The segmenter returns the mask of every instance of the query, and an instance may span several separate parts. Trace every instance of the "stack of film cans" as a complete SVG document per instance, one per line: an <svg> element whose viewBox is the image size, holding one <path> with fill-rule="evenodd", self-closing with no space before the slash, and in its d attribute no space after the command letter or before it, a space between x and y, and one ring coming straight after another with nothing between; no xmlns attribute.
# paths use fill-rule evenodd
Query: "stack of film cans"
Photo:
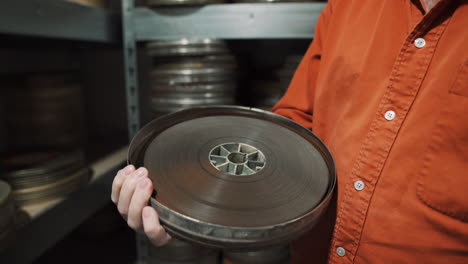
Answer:
<svg viewBox="0 0 468 264"><path fill-rule="evenodd" d="M82 94L82 88L75 74L71 73L47 73L45 74L35 74L27 75L21 80L15 80L13 87L7 88L6 101L6 107L8 114L6 117L6 123L10 149L23 149L57 147L58 148L70 148L81 146L83 142L84 128L84 114Z"/></svg>
<svg viewBox="0 0 468 264"><path fill-rule="evenodd" d="M151 96L151 101L150 103L154 117L183 109L200 106L213 105L230 105L235 104L237 77L236 71L237 69L235 57L229 51L224 41L216 39L177 39L179 40L161 41L156 41L147 44L146 48L149 55L153 58L154 64L153 68L150 74Z"/></svg>
<svg viewBox="0 0 468 264"><path fill-rule="evenodd" d="M2 169L0 172L0 179L8 182L12 188L12 196L16 204L21 205L35 204L41 202L63 197L77 190L89 182L90 174L90 170L85 164L83 152L78 150L69 152L57 151L32 151L4 156L0 161Z"/></svg>

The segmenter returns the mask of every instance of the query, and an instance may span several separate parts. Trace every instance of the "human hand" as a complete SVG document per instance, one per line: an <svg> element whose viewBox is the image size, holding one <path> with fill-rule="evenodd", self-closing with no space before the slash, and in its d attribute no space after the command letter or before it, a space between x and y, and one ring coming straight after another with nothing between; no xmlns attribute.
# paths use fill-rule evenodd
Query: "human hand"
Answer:
<svg viewBox="0 0 468 264"><path fill-rule="evenodd" d="M144 232L152 243L156 246L160 246L164 245L170 241L171 237L160 224L157 212L150 206L147 205L153 191L153 186L151 181L148 176L148 172L146 168L141 167L137 169L132 165L129 165L124 168L119 170L113 181L111 199L116 206L122 217L126 220L129 227L138 232Z"/></svg>

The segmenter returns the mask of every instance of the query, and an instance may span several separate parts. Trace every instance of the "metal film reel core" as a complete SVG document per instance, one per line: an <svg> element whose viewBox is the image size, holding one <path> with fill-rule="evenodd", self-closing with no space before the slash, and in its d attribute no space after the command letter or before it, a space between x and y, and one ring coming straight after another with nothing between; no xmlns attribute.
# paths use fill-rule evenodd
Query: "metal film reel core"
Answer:
<svg viewBox="0 0 468 264"><path fill-rule="evenodd" d="M256 173L260 171L265 167L266 161L264 154L256 148L248 144L231 142L218 145L211 150L209 154L210 163L218 170L234 176L248 176Z"/></svg>

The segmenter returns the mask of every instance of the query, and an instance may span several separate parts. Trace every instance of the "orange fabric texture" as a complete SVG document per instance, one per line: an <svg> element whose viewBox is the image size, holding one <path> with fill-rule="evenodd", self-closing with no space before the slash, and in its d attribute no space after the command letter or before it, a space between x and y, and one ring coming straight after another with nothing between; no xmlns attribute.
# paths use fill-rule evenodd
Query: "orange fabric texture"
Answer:
<svg viewBox="0 0 468 264"><path fill-rule="evenodd" d="M331 0L322 12L316 27L315 38L305 55L285 95L274 108L274 112L290 118L310 129L323 140L333 154L337 166L338 184L336 209L332 207L326 221L293 244L293 263L426 263L468 263L468 1L441 0L426 14L420 1L400 0ZM336 222L333 229L329 227L335 218Z"/></svg>

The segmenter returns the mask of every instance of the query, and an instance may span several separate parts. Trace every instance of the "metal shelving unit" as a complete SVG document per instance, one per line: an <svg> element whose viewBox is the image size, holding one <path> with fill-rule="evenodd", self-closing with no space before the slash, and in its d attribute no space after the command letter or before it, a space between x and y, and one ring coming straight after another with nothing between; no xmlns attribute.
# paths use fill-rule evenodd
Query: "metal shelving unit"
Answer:
<svg viewBox="0 0 468 264"><path fill-rule="evenodd" d="M136 133L140 125L138 99L137 64L136 55L136 43L140 41L146 41L185 38L200 38L243 39L311 39L320 13L326 3L294 3L256 4L219 4L193 7L159 8L135 7L134 0L122 0L122 24L127 100L128 127L130 140Z"/></svg>
<svg viewBox="0 0 468 264"><path fill-rule="evenodd" d="M273 4L220 4L197 7L163 8L153 9L141 7L131 10L132 26L136 41L143 41L189 37L205 37L227 39L308 39L312 38L317 18L326 3L275 3Z"/></svg>
<svg viewBox="0 0 468 264"><path fill-rule="evenodd" d="M131 139L137 132L140 126L140 118L139 114L136 48L139 41L147 41L186 38L252 39L311 39L320 13L326 3L302 3L218 4L202 6L149 8L145 7L135 7L134 0L122 0L122 23L124 55L124 66L126 81L128 124L129 136ZM138 264L145 264L148 253L146 238L142 234L137 234L137 246Z"/></svg>
<svg viewBox="0 0 468 264"><path fill-rule="evenodd" d="M0 33L37 37L56 38L74 40L101 42L118 42L120 39L120 17L116 14L104 9L87 6L71 2L55 0L23 0L19 1L11 0L2 0L0 3Z"/></svg>
<svg viewBox="0 0 468 264"><path fill-rule="evenodd" d="M54 245L89 217L110 201L111 185L117 170L123 167L126 162L127 147L123 147L90 164L93 174L89 184L82 189L64 198L22 208L31 215L32 220L17 231L16 238L5 251L0 254L0 263L30 263ZM0 5L0 34L15 36L36 37L61 40L85 41L96 43L119 44L121 40L121 16L108 10L61 0L1 0ZM21 62L31 60L31 54L37 55L37 52L22 51L17 54L11 54L6 51L2 51L6 61L21 60L13 66L8 63L0 68L1 74L18 73L31 70L52 70L60 68L77 68L77 65L70 65L72 55L62 56L52 56L52 61L49 55L57 55L52 52L39 55L34 63L19 67ZM49 62L52 66L44 65L43 61Z"/></svg>

